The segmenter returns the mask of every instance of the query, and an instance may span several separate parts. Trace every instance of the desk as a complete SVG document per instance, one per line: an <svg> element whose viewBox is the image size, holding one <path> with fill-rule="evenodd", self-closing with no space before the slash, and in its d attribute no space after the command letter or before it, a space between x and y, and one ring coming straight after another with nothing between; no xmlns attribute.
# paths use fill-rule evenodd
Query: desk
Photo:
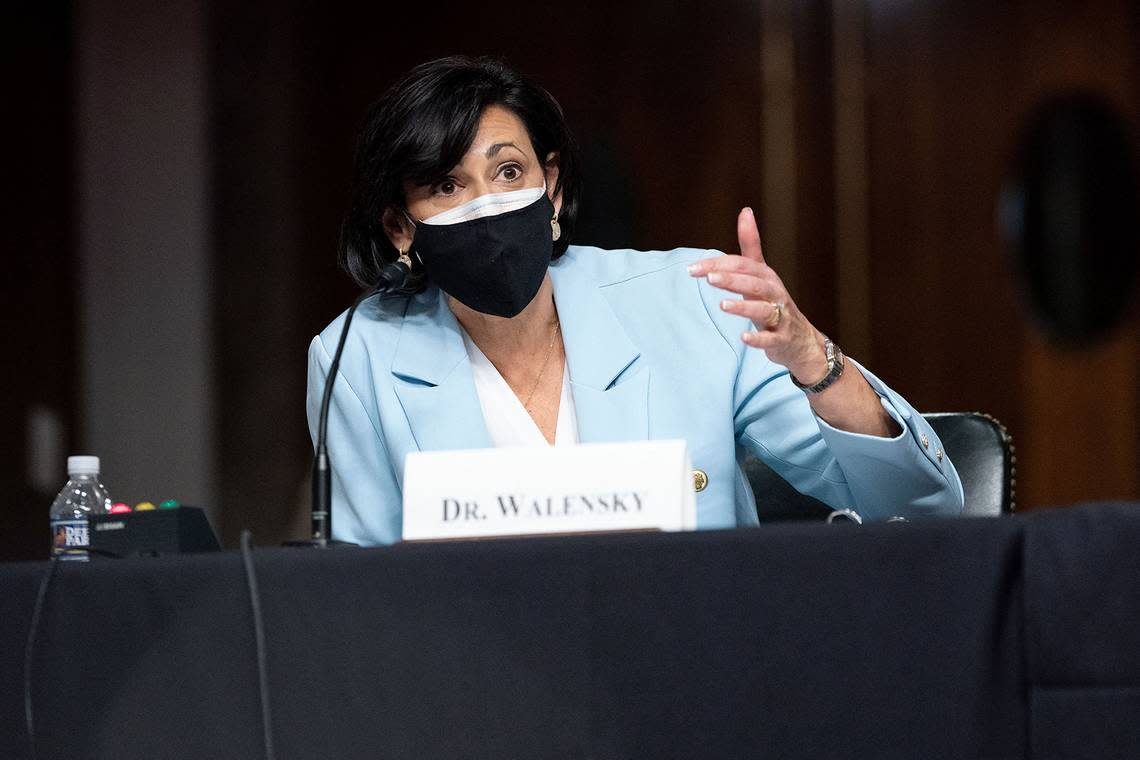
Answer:
<svg viewBox="0 0 1140 760"><path fill-rule="evenodd" d="M638 534L412 545L352 550L265 549L254 552L266 627L273 729L277 758L964 758L1140 758L1140 506L1104 505L1005 519L866 525L792 525L687 534ZM240 554L62 564L49 593L34 668L39 758L260 758L263 752L252 619ZM21 691L24 642L43 563L0 566L0 758L26 757Z"/></svg>

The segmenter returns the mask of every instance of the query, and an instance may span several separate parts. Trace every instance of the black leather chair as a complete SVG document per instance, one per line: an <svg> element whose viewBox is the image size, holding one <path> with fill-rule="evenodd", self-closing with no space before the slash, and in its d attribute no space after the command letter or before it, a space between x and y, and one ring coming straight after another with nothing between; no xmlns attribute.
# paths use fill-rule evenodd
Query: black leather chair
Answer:
<svg viewBox="0 0 1140 760"><path fill-rule="evenodd" d="M924 415L940 439L961 479L965 496L964 516L997 516L1014 512L1015 460L1011 438L1002 424L991 416L980 413L935 413ZM757 512L761 522L793 520L825 520L833 510L818 500L800 493L753 455L748 454L743 463L743 470L751 485L755 496Z"/></svg>

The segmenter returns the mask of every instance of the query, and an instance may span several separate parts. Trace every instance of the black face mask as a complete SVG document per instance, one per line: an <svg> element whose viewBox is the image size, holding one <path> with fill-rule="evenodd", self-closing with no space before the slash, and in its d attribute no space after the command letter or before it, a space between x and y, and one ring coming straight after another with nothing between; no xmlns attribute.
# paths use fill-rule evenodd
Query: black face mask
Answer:
<svg viewBox="0 0 1140 760"><path fill-rule="evenodd" d="M541 286L553 253L552 219L555 211L546 193L523 208L500 214L447 225L416 224L414 246L429 276L442 290L473 310L501 317L515 317L532 301Z"/></svg>

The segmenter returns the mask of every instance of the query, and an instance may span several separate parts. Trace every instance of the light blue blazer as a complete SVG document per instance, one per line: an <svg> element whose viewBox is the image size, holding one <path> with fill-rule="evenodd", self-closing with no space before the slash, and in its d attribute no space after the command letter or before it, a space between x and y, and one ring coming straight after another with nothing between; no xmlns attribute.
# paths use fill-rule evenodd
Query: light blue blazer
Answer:
<svg viewBox="0 0 1140 760"><path fill-rule="evenodd" d="M949 458L935 456L942 446L930 425L902 398L865 369L863 373L903 432L892 439L842 432L815 416L804 394L791 383L788 371L739 340L749 321L719 309L724 292L687 273L687 264L719 252L694 249L648 252L573 246L550 266L555 302L559 313L581 443L676 438L687 440L693 466L708 474L707 488L697 494L697 525L704 529L758 524L753 495L737 461L749 449L798 489L836 507L854 508L866 519L959 514L964 503L961 482ZM414 451L489 447L490 443L459 326L438 287L413 296L374 297L362 303L350 329L331 403L327 442L333 469L333 536L366 545L390 543L401 539L401 492L405 455ZM310 343L307 410L310 433L315 437L321 396L345 314L341 315Z"/></svg>

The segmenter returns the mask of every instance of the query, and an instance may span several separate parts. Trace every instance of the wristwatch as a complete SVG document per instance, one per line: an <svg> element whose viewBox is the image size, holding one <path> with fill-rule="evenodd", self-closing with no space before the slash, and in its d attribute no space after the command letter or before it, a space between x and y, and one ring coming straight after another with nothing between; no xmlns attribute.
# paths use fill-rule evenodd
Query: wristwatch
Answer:
<svg viewBox="0 0 1140 760"><path fill-rule="evenodd" d="M828 372L820 381L812 385L805 385L798 382L794 376L790 374L790 378L795 386L808 394L818 394L833 384L843 374L845 363L845 358L841 350L830 339L825 336L824 348L828 365Z"/></svg>

